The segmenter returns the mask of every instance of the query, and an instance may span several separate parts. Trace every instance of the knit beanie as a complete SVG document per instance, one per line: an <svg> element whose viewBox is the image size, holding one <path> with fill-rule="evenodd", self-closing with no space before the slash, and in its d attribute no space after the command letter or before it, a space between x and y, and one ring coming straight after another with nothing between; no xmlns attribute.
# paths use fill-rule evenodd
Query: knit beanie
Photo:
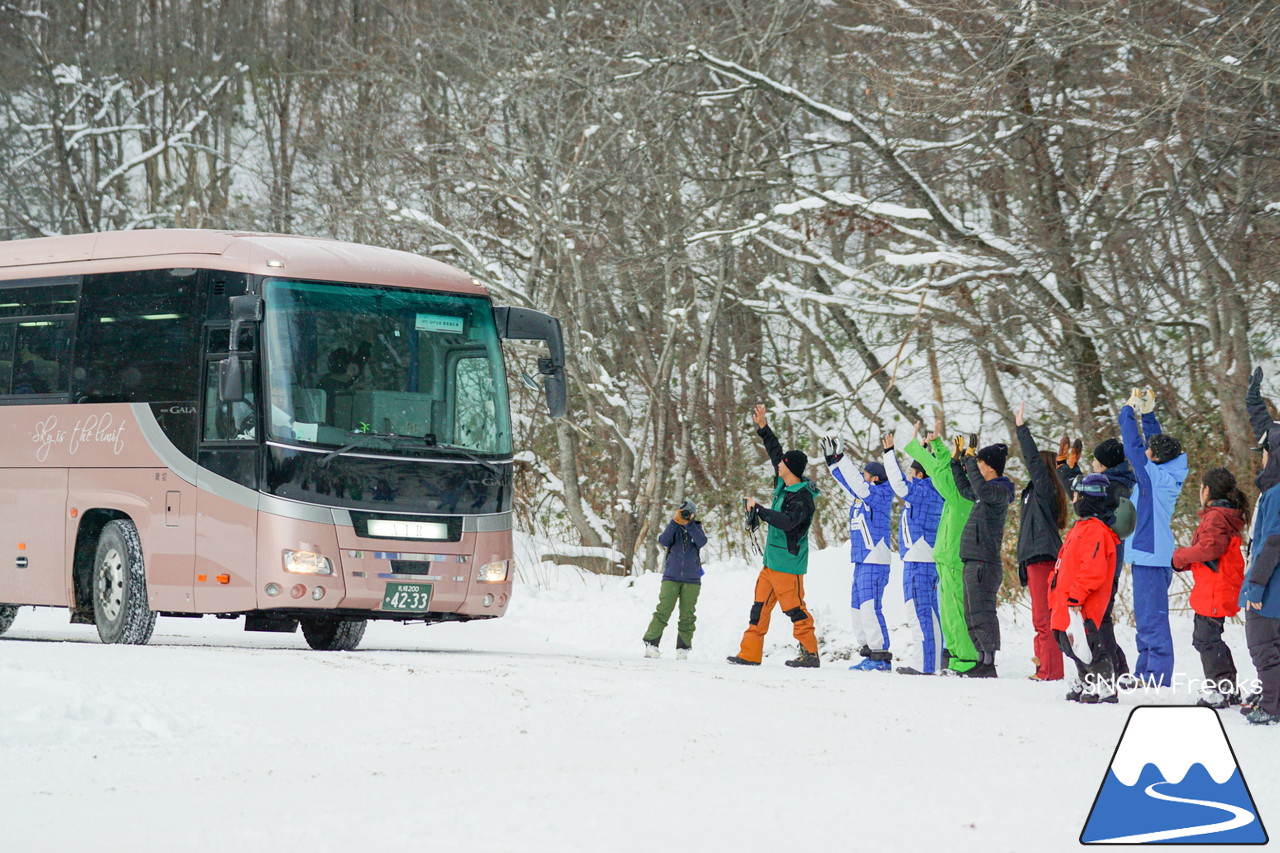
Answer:
<svg viewBox="0 0 1280 853"><path fill-rule="evenodd" d="M1106 475L1093 473L1075 478L1072 484L1072 489L1078 496L1073 502L1073 507L1079 518L1099 518L1110 526L1113 524L1117 500L1109 491L1110 480Z"/></svg>
<svg viewBox="0 0 1280 853"><path fill-rule="evenodd" d="M1164 433L1153 435L1149 440L1148 445L1152 453L1152 460L1157 464L1163 464L1177 458L1183 453L1180 441Z"/></svg>
<svg viewBox="0 0 1280 853"><path fill-rule="evenodd" d="M804 452L797 450L792 450L787 452L783 456L783 462L786 466L796 477L803 478L808 465L808 460L807 456Z"/></svg>
<svg viewBox="0 0 1280 853"><path fill-rule="evenodd" d="M977 458L993 468L996 472L997 476L1003 475L1008 455L1008 446L1002 443L997 443L980 449L977 453Z"/></svg>
<svg viewBox="0 0 1280 853"><path fill-rule="evenodd" d="M863 466L862 470L869 474L879 482L883 483L887 481L887 473L884 465L880 462L872 461Z"/></svg>
<svg viewBox="0 0 1280 853"><path fill-rule="evenodd" d="M1093 453L1095 459L1106 468L1112 468L1124 462L1126 457L1122 443L1114 438L1108 438L1097 445Z"/></svg>

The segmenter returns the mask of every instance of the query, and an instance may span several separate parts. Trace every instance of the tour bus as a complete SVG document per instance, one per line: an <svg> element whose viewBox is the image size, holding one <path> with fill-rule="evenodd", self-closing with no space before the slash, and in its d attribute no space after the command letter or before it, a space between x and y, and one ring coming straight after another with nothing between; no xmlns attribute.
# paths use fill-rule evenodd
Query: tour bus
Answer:
<svg viewBox="0 0 1280 853"><path fill-rule="evenodd" d="M536 359L551 417L563 417L566 405L563 345L559 320L524 307L495 307L485 289L460 270L414 254L334 241L285 235L178 229L115 232L0 242L0 601L0 633L23 605L67 607L72 623L95 624L102 642L146 644L158 616L244 618L246 631L301 631L312 649L347 650L357 647L369 619L430 623L502 616L512 590L512 431L501 340L544 341L549 356Z"/></svg>

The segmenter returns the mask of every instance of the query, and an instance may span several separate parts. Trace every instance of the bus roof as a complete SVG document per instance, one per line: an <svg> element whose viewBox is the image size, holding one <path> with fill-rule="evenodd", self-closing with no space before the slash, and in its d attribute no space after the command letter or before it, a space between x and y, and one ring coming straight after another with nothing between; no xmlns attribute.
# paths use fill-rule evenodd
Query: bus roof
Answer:
<svg viewBox="0 0 1280 853"><path fill-rule="evenodd" d="M189 229L155 229L96 233L0 242L0 281L53 276L69 276L148 269L191 267L283 277L383 285L485 295L485 289L462 271L438 261L401 251L319 238L263 233Z"/></svg>

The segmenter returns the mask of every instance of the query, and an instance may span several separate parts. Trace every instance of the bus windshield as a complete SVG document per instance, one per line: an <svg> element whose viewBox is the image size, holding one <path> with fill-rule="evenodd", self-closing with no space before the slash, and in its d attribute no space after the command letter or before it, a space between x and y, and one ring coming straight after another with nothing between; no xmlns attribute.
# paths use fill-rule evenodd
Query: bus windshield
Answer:
<svg viewBox="0 0 1280 853"><path fill-rule="evenodd" d="M265 282L264 377L268 400L264 410L269 438L280 442L418 456L453 453L511 455L511 425L501 350L491 303L484 298L445 293L276 278Z"/></svg>

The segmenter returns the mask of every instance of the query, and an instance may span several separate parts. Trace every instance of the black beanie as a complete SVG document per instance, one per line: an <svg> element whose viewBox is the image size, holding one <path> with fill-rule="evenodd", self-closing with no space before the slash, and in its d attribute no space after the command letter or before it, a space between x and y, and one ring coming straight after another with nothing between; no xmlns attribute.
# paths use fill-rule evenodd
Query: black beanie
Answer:
<svg viewBox="0 0 1280 853"><path fill-rule="evenodd" d="M1163 464L1177 458L1183 453L1179 440L1165 434L1161 433L1153 436L1149 439L1148 444L1152 454L1152 460L1157 464Z"/></svg>
<svg viewBox="0 0 1280 853"><path fill-rule="evenodd" d="M1097 445L1093 454L1095 459L1106 468L1112 468L1121 464L1126 458L1123 446L1116 438L1108 438Z"/></svg>
<svg viewBox="0 0 1280 853"><path fill-rule="evenodd" d="M977 452L977 458L987 464L995 470L998 476L1003 476L1008 454L1008 446L1002 443L997 443L983 448Z"/></svg>
<svg viewBox="0 0 1280 853"><path fill-rule="evenodd" d="M783 462L786 466L796 477L803 478L808 465L808 458L804 452L797 450L793 450L786 452L783 456Z"/></svg>

